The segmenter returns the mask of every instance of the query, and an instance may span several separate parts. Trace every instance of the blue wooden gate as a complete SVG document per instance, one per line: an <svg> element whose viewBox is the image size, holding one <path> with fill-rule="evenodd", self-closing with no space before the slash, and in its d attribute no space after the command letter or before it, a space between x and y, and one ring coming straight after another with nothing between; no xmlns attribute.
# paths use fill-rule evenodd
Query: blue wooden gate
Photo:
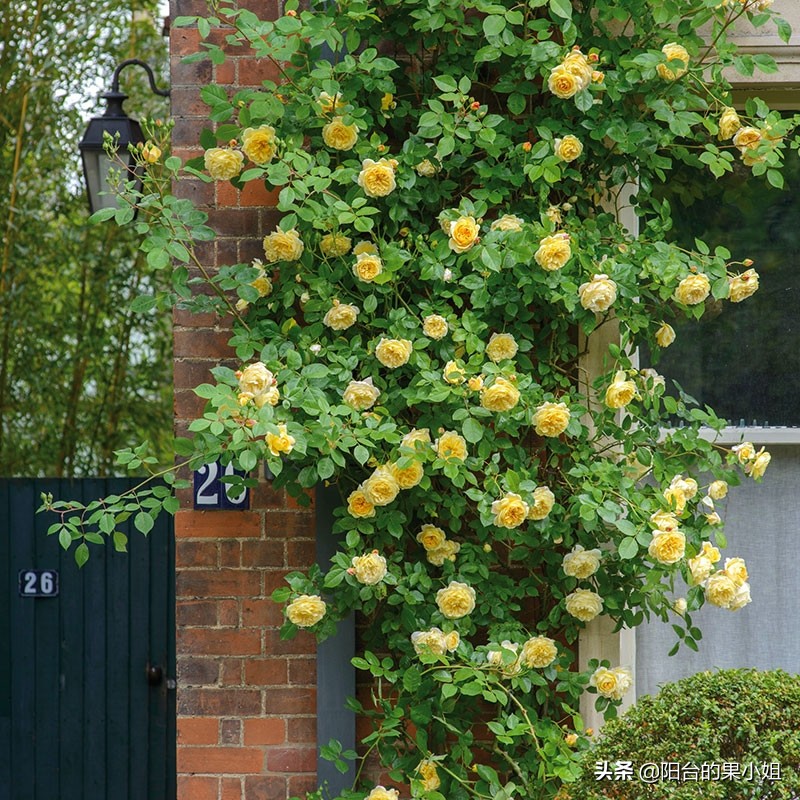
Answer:
<svg viewBox="0 0 800 800"><path fill-rule="evenodd" d="M51 514L36 514L41 492L51 492L58 499L88 500L129 489L130 482L115 479L51 480L10 479L0 481L0 800L175 800L175 739L174 536L171 519L159 519L147 538L129 530L129 554L116 553L111 546L92 546L90 562L81 570L46 530L57 519ZM57 597L33 597L20 595L20 571L57 570L59 589Z"/></svg>

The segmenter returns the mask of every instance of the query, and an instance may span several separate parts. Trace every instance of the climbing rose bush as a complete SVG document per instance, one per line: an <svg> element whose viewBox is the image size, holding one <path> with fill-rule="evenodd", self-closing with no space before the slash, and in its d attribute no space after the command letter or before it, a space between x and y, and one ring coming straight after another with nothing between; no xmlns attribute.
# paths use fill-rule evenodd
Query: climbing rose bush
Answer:
<svg viewBox="0 0 800 800"><path fill-rule="evenodd" d="M197 387L208 406L176 447L192 466L219 458L253 475L264 462L275 483L303 503L320 482L336 486L342 496L333 527L340 546L329 569L290 574L273 598L287 609L282 635L330 636L354 609L366 621L355 665L377 680L370 708L357 707L375 726L358 755L377 757L396 789L360 780L346 798L552 798L579 775L580 698L595 692L597 708L611 717L633 682L627 665L592 662L586 671L576 668L578 632L600 614L631 628L654 616L673 621L685 645L697 647L691 614L707 602L733 612L751 600L746 565L734 556L722 564L724 495L743 475L760 481L770 457L747 442L730 452L699 432L720 430L725 422L678 393L653 368L639 369L632 356L643 343L657 356L676 339L672 321L704 314L706 302L742 302L758 288L760 277L746 255L698 242L691 252L669 243L670 207L658 194L676 164L693 166L701 183L739 168L781 186L780 168L794 124L755 98L734 110L728 74L776 70L771 57L740 55L728 37L733 25L787 27L764 2L602 0L430 3L413 0L329 3L302 10L291 0L276 21L221 1L212 19L180 18L175 25L226 26L228 52L241 48L273 63L280 80L232 93L220 85L202 88L211 123L198 135L206 154L184 165L173 157L147 166L150 175L141 194L129 182L115 216L125 223L134 204L151 261L177 260L176 297L186 308L229 316L239 369L216 368L215 383ZM194 244L214 237L203 216L152 176L232 182L238 190L254 180L277 192L280 223L263 238L263 258L206 272ZM226 54L207 38L200 56L221 63ZM609 346L594 343L601 327L615 331ZM216 291L192 292L198 280Z"/></svg>

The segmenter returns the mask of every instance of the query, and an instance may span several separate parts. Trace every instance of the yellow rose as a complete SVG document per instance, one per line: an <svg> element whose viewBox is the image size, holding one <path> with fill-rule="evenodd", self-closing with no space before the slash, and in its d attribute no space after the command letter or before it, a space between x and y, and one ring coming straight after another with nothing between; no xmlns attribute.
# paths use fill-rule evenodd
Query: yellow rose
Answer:
<svg viewBox="0 0 800 800"><path fill-rule="evenodd" d="M729 281L730 287L729 298L731 302L738 303L754 294L759 289L759 275L754 269L749 269L740 275L732 277Z"/></svg>
<svg viewBox="0 0 800 800"><path fill-rule="evenodd" d="M710 283L708 278L705 274L699 273L688 276L681 281L675 291L674 297L679 302L685 305L696 305L703 302L708 296L710 292Z"/></svg>
<svg viewBox="0 0 800 800"><path fill-rule="evenodd" d="M344 403L356 410L366 410L372 407L375 403L380 395L380 390L373 385L373 379L370 377L363 381L350 381L343 394Z"/></svg>
<svg viewBox="0 0 800 800"><path fill-rule="evenodd" d="M436 566L442 566L445 560L455 561L455 556L460 550L460 544L447 539L440 547L426 551L427 560L432 564Z"/></svg>
<svg viewBox="0 0 800 800"><path fill-rule="evenodd" d="M556 225L561 225L562 221L563 221L561 211L557 206L550 205L546 211L546 215L549 220Z"/></svg>
<svg viewBox="0 0 800 800"><path fill-rule="evenodd" d="M417 655L421 655L425 653L430 653L436 655L443 655L447 650L447 641L445 636L441 630L436 626L426 631L416 631L412 633L410 639Z"/></svg>
<svg viewBox="0 0 800 800"><path fill-rule="evenodd" d="M558 436L564 432L568 426L570 421L570 412L565 403L545 402L537 408L533 418L536 433L541 436L553 437Z"/></svg>
<svg viewBox="0 0 800 800"><path fill-rule="evenodd" d="M273 233L266 236L263 241L263 245L267 261L271 263L281 261L295 261L300 258L304 250L304 245L296 229L291 229L287 231L276 229Z"/></svg>
<svg viewBox="0 0 800 800"><path fill-rule="evenodd" d="M255 164L262 165L271 161L276 154L277 144L275 136L275 129L269 125L262 125L257 128L247 128L242 133L242 149L245 155Z"/></svg>
<svg viewBox="0 0 800 800"><path fill-rule="evenodd" d="M240 151L236 150L221 148L212 148L205 151L204 158L204 165L206 170L214 180L229 180L237 175L241 172L244 162L244 156Z"/></svg>
<svg viewBox="0 0 800 800"><path fill-rule="evenodd" d="M381 338L376 348L375 353L378 360L385 366L392 369L402 366L407 363L412 352L412 345L411 341L404 339L391 339Z"/></svg>
<svg viewBox="0 0 800 800"><path fill-rule="evenodd" d="M345 304L341 304L338 300L334 300L332 307L328 310L323 319L323 324L334 330L346 330L354 324L361 309L353 305Z"/></svg>
<svg viewBox="0 0 800 800"><path fill-rule="evenodd" d="M728 607L729 610L734 611L741 609L745 605L751 602L750 588L749 583L745 582L736 589L736 593L732 601Z"/></svg>
<svg viewBox="0 0 800 800"><path fill-rule="evenodd" d="M282 423L278 424L278 434L266 433L265 440L268 448L272 456L277 457L283 454L289 454L293 449L295 442L295 438L288 434L286 424Z"/></svg>
<svg viewBox="0 0 800 800"><path fill-rule="evenodd" d="M467 451L466 440L460 435L453 431L445 431L439 438L435 444L438 457L446 461L455 460L465 461L467 455Z"/></svg>
<svg viewBox="0 0 800 800"><path fill-rule="evenodd" d="M685 510L687 499L685 492L679 486L671 486L664 490L663 495L664 497L676 514L681 515Z"/></svg>
<svg viewBox="0 0 800 800"><path fill-rule="evenodd" d="M757 479L762 478L771 460L771 454L762 448L751 463L746 466L745 470L752 478Z"/></svg>
<svg viewBox="0 0 800 800"><path fill-rule="evenodd" d="M448 324L444 317L433 314L425 317L423 321L423 332L425 336L435 340L441 340L448 332Z"/></svg>
<svg viewBox="0 0 800 800"><path fill-rule="evenodd" d="M682 46L676 43L669 43L662 46L662 51L668 63L659 63L656 68L659 75L663 80L674 81L687 73L689 61L689 55L686 49ZM673 62L682 62L682 65L670 63Z"/></svg>
<svg viewBox="0 0 800 800"><path fill-rule="evenodd" d="M347 510L350 515L357 518L375 517L375 506L367 499L366 495L361 487L360 487L350 494L347 499Z"/></svg>
<svg viewBox="0 0 800 800"><path fill-rule="evenodd" d="M459 218L451 222L449 228L449 245L450 249L457 253L463 253L467 251L476 244L479 239L480 230L475 218L471 216L460 216Z"/></svg>
<svg viewBox="0 0 800 800"><path fill-rule="evenodd" d="M480 391L484 388L484 384L483 375L469 377L467 381L468 388L472 391Z"/></svg>
<svg viewBox="0 0 800 800"><path fill-rule="evenodd" d="M378 252L377 248L372 242L362 241L357 244L353 249L353 254L357 256L363 254L367 254L376 255Z"/></svg>
<svg viewBox="0 0 800 800"><path fill-rule="evenodd" d="M539 242L539 246L534 255L536 262L544 269L548 271L554 271L560 269L569 261L571 254L570 238L568 234L564 233L559 233L551 236L547 236Z"/></svg>
<svg viewBox="0 0 800 800"><path fill-rule="evenodd" d="M326 612L326 603L317 595L309 595L303 594L288 605L286 611L287 616L290 622L299 627L304 628L312 626L320 621L324 616Z"/></svg>
<svg viewBox="0 0 800 800"><path fill-rule="evenodd" d="M705 556L702 553L692 558L688 559L687 564L690 575L690 585L694 586L703 583L709 576L713 570L713 565L710 559Z"/></svg>
<svg viewBox="0 0 800 800"><path fill-rule="evenodd" d="M535 489L533 493L533 503L529 508L528 518L534 520L541 520L547 517L553 508L555 501L555 497L552 491L546 486L540 486Z"/></svg>
<svg viewBox="0 0 800 800"><path fill-rule="evenodd" d="M430 792L435 791L440 787L441 783L436 767L436 763L425 759L418 765L416 770L418 777L422 784L422 788L424 792Z"/></svg>
<svg viewBox="0 0 800 800"><path fill-rule="evenodd" d="M374 787L364 800L399 800L398 790L394 789L387 789L381 785Z"/></svg>
<svg viewBox="0 0 800 800"><path fill-rule="evenodd" d="M732 448L733 452L737 454L739 463L743 465L752 460L756 457L756 452L752 443L748 442L742 442L742 443Z"/></svg>
<svg viewBox="0 0 800 800"><path fill-rule="evenodd" d="M381 111L387 111L393 109L395 106L394 97L393 93L384 93L381 99Z"/></svg>
<svg viewBox="0 0 800 800"><path fill-rule="evenodd" d="M426 428L422 429L413 429L403 436L401 442L401 446L415 451L418 449L418 443L424 446L431 445L431 439L429 429Z"/></svg>
<svg viewBox="0 0 800 800"><path fill-rule="evenodd" d="M351 245L351 239L345 235L340 233L331 233L322 237L320 244L320 249L323 255L327 257L337 257L345 255L350 251Z"/></svg>
<svg viewBox="0 0 800 800"><path fill-rule="evenodd" d="M721 558L720 550L707 541L702 544L702 549L700 555L708 559L713 564L717 563Z"/></svg>
<svg viewBox="0 0 800 800"><path fill-rule="evenodd" d="M663 348L670 346L676 340L676 334L672 326L664 322L657 331L655 337L658 345Z"/></svg>
<svg viewBox="0 0 800 800"><path fill-rule="evenodd" d="M280 391L274 386L268 389L263 393L254 397L254 401L257 407L262 408L266 403L272 406L276 406L280 399Z"/></svg>
<svg viewBox="0 0 800 800"><path fill-rule="evenodd" d="M685 535L679 531L654 531L648 550L650 557L662 564L668 565L676 563L685 555Z"/></svg>
<svg viewBox="0 0 800 800"><path fill-rule="evenodd" d="M674 513L662 510L654 513L650 517L651 524L659 531L674 531L678 529L679 523Z"/></svg>
<svg viewBox="0 0 800 800"><path fill-rule="evenodd" d="M569 163L577 159L583 153L583 145L578 138L573 135L567 135L562 138L558 138L554 140L554 147L555 155L561 160Z"/></svg>
<svg viewBox="0 0 800 800"><path fill-rule="evenodd" d="M579 620L585 622L591 621L603 611L603 599L595 592L585 589L577 589L565 597L565 607L568 613Z"/></svg>
<svg viewBox="0 0 800 800"><path fill-rule="evenodd" d="M548 90L560 99L568 99L574 96L582 88L580 79L562 65L552 69L548 80Z"/></svg>
<svg viewBox="0 0 800 800"><path fill-rule="evenodd" d="M705 585L705 596L707 601L713 605L724 608L730 608L734 601L737 591L737 587L735 583L723 570L710 576Z"/></svg>
<svg viewBox="0 0 800 800"><path fill-rule="evenodd" d="M317 101L322 111L327 114L336 112L344 108L345 103L341 95L337 94L332 97L329 93L322 91L317 100Z"/></svg>
<svg viewBox="0 0 800 800"><path fill-rule="evenodd" d="M734 558L727 558L725 562L724 573L733 581L737 588L743 584L748 580L748 573L744 559L738 557Z"/></svg>
<svg viewBox="0 0 800 800"><path fill-rule="evenodd" d="M367 500L374 506L386 506L394 500L399 492L400 488L391 470L386 467L377 467L373 473L362 485L362 489Z"/></svg>
<svg viewBox="0 0 800 800"><path fill-rule="evenodd" d="M499 527L511 529L516 528L526 521L529 510L529 506L517 493L507 493L503 498L496 500L492 503L491 511L494 516L493 524Z"/></svg>
<svg viewBox="0 0 800 800"><path fill-rule="evenodd" d="M356 125L345 125L342 117L337 116L322 128L322 137L325 144L333 149L345 151L352 149L355 145L358 139L358 129Z"/></svg>
<svg viewBox="0 0 800 800"><path fill-rule="evenodd" d="M550 638L542 636L537 636L527 640L522 646L519 659L524 666L530 668L544 668L550 665L558 655L558 651L555 642Z"/></svg>
<svg viewBox="0 0 800 800"><path fill-rule="evenodd" d="M493 412L501 412L508 411L515 407L518 403L520 398L520 392L511 382L501 376L497 376L490 387L484 387L481 392L481 406L486 409Z"/></svg>
<svg viewBox="0 0 800 800"><path fill-rule="evenodd" d="M445 641L446 647L448 651L455 651L458 647L460 643L460 634L456 631L451 631L445 635Z"/></svg>
<svg viewBox="0 0 800 800"><path fill-rule="evenodd" d="M385 576L387 572L387 567L386 560L383 556L379 555L377 549L361 556L354 556L351 561L351 568L357 580L361 583L367 585L374 585L380 582Z"/></svg>
<svg viewBox="0 0 800 800"><path fill-rule="evenodd" d="M591 686L595 687L600 695L613 700L620 700L631 687L633 683L633 677L631 672L628 668L618 667L610 670L604 667L599 667L592 675L589 682Z"/></svg>
<svg viewBox="0 0 800 800"><path fill-rule="evenodd" d="M564 59L561 65L561 69L565 70L573 75L578 81L579 89L584 89L593 81L594 70L586 57L576 45Z"/></svg>
<svg viewBox="0 0 800 800"><path fill-rule="evenodd" d="M608 387L605 394L604 402L609 408L616 409L622 408L629 404L636 396L636 390L635 383L631 380L625 380L626 373L622 371L618 371L615 375L614 380Z"/></svg>
<svg viewBox="0 0 800 800"><path fill-rule="evenodd" d="M509 232L517 232L523 230L524 220L512 214L505 214L493 222L490 229L493 231Z"/></svg>
<svg viewBox="0 0 800 800"><path fill-rule="evenodd" d="M443 377L446 382L452 385L459 385L465 381L466 377L463 367L457 362L452 360L446 363L443 372Z"/></svg>
<svg viewBox="0 0 800 800"><path fill-rule="evenodd" d="M507 333L493 333L486 348L486 354L493 362L497 363L506 359L512 359L518 351L518 345L513 336Z"/></svg>
<svg viewBox="0 0 800 800"><path fill-rule="evenodd" d="M475 589L462 582L451 581L446 588L441 589L437 592L436 601L438 607L443 616L449 619L459 619L471 613L475 607Z"/></svg>
<svg viewBox="0 0 800 800"><path fill-rule="evenodd" d="M715 500L723 499L728 494L728 483L722 480L716 480L711 483L708 489L708 494Z"/></svg>
<svg viewBox="0 0 800 800"><path fill-rule="evenodd" d="M600 549L585 550L582 545L576 543L571 552L565 555L562 562L562 568L565 574L580 580L584 580L597 572L599 568L601 560L601 553Z"/></svg>
<svg viewBox="0 0 800 800"><path fill-rule="evenodd" d="M414 461L408 466L401 468L394 464L391 467L394 476L401 490L406 490L418 485L424 475L424 470L422 464L417 461Z"/></svg>
<svg viewBox="0 0 800 800"><path fill-rule="evenodd" d="M522 665L517 654L519 650L519 644L508 640L503 640L500 644L501 650L496 650L492 649L487 652L487 663L492 666L502 670L505 675L516 675L521 671ZM515 655L514 660L509 663L505 660L509 657L503 651L509 651Z"/></svg>
<svg viewBox="0 0 800 800"><path fill-rule="evenodd" d="M430 524L424 524L416 537L416 541L420 542L426 551L436 550L442 547L446 539L446 534L442 528Z"/></svg>
<svg viewBox="0 0 800 800"><path fill-rule="evenodd" d="M617 284L605 274L594 274L591 281L582 284L579 288L579 295L581 306L585 309L598 313L605 312L615 302L617 295Z"/></svg>
<svg viewBox="0 0 800 800"><path fill-rule="evenodd" d="M681 597L674 600L672 604L672 608L675 613L682 617L685 615L688 607L686 599Z"/></svg>
<svg viewBox="0 0 800 800"><path fill-rule="evenodd" d="M376 254L362 254L357 255L357 259L352 268L354 274L359 280L370 283L382 272L383 266L382 261Z"/></svg>
<svg viewBox="0 0 800 800"><path fill-rule="evenodd" d="M763 133L759 129L748 126L739 128L733 138L733 143L744 155L747 151L757 149L763 137Z"/></svg>
<svg viewBox="0 0 800 800"><path fill-rule="evenodd" d="M439 171L437 167L428 158L415 165L416 172L421 176L426 177L434 177Z"/></svg>
<svg viewBox="0 0 800 800"><path fill-rule="evenodd" d="M144 161L149 164L153 164L158 162L162 154L161 149L151 141L147 141L144 145L141 152L141 156Z"/></svg>
<svg viewBox="0 0 800 800"><path fill-rule="evenodd" d="M684 494L687 499L693 498L696 494L698 490L698 486L697 481L690 477L684 479L682 475L677 475L672 480L670 486L672 488L676 488Z"/></svg>
<svg viewBox="0 0 800 800"><path fill-rule="evenodd" d="M738 130L742 127L741 122L735 109L731 107L725 107L723 110L719 120L719 131L718 136L719 140L726 140L731 139Z"/></svg>
<svg viewBox="0 0 800 800"><path fill-rule="evenodd" d="M358 176L358 184L369 197L384 197L391 193L396 187L395 168L393 160L383 158L376 162L370 158L362 161L362 168Z"/></svg>
<svg viewBox="0 0 800 800"><path fill-rule="evenodd" d="M577 743L579 738L577 734L572 732L565 735L564 740L568 747L574 747Z"/></svg>
<svg viewBox="0 0 800 800"><path fill-rule="evenodd" d="M242 371L237 373L239 390L244 393L248 393L254 397L262 394L275 383L273 373L260 361L249 365Z"/></svg>

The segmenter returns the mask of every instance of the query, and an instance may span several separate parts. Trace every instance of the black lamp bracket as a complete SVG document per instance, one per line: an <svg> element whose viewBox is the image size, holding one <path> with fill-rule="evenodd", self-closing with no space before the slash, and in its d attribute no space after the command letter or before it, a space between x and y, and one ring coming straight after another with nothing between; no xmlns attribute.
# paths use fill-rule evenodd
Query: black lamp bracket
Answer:
<svg viewBox="0 0 800 800"><path fill-rule="evenodd" d="M146 71L151 89L154 94L164 97L170 97L170 89L162 90L156 87L153 69L145 62L139 59L126 59L117 65L114 71L113 76L111 90L108 94L112 96L120 96L119 84L121 71L128 66L135 65L141 66Z"/></svg>

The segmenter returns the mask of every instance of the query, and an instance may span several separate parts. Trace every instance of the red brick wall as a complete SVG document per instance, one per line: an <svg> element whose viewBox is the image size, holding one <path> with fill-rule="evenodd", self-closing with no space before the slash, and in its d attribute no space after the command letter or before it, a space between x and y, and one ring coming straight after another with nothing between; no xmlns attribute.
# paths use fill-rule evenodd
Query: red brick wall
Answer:
<svg viewBox="0 0 800 800"><path fill-rule="evenodd" d="M263 482L252 494L250 512L193 511L188 493L176 518L178 709L178 800L281 800L316 787L316 667L314 639L305 633L289 643L278 639L283 610L268 598L288 570L307 568L314 555L314 512L297 506ZM257 85L266 77L273 77L271 66L237 51L222 65L180 63L183 56L199 50L197 30L173 27L170 38L174 153L185 158L201 154L198 142L206 108L200 99L200 87L212 82L232 88ZM237 192L230 184L185 181L178 191L208 211L219 238L201 249L206 268L262 257L261 240L278 218L266 191ZM211 378L208 370L222 361L236 367L226 343L227 327L212 315L192 315L177 310L174 315L175 428L181 433L202 408L202 401L193 394L192 387ZM206 13L206 4L200 0L172 0L171 17ZM277 6L268 0L251 4L261 15L277 14Z"/></svg>

